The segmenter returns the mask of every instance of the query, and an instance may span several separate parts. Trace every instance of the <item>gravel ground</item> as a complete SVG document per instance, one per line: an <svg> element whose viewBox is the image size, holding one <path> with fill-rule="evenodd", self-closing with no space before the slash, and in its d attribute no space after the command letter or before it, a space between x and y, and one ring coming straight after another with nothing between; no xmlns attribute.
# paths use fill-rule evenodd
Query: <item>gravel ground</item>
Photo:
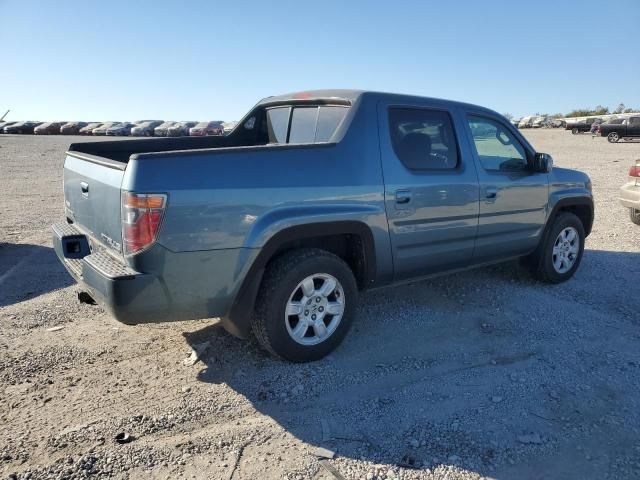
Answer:
<svg viewBox="0 0 640 480"><path fill-rule="evenodd" d="M596 221L579 271L571 281L555 287L534 282L513 263L365 294L354 329L340 348L325 360L307 365L291 365L270 358L253 343L236 340L210 320L133 327L117 323L99 307L78 303L75 285L57 260L50 244L50 225L62 216L61 174L65 148L74 138L0 135L0 425L0 474L5 478L112 478L357 479L628 479L640 477L640 317L636 290L640 260L640 232L617 201L617 193L633 160L640 157L640 144L609 144L603 139L553 129L524 131L538 149L552 154L557 165L582 169L591 176L596 200ZM197 363L190 365L183 361L203 344L208 346ZM321 460L319 446L336 452L333 459ZM133 441L119 445L113 438L122 431ZM417 468L400 467L403 457Z"/></svg>

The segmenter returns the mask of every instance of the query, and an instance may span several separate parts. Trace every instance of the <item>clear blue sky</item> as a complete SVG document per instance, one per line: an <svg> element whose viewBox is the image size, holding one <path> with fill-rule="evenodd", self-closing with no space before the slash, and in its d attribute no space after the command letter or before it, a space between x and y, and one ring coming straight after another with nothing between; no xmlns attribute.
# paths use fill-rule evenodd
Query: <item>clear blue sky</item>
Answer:
<svg viewBox="0 0 640 480"><path fill-rule="evenodd" d="M281 1L182 1L0 0L0 110L12 109L9 119L63 120L210 119L237 119L262 97L275 94L317 88L358 88L417 94L472 102L518 116L538 112L556 113L600 104L614 108L619 102L640 109L640 58L637 51L640 28L640 0L474 1Z"/></svg>

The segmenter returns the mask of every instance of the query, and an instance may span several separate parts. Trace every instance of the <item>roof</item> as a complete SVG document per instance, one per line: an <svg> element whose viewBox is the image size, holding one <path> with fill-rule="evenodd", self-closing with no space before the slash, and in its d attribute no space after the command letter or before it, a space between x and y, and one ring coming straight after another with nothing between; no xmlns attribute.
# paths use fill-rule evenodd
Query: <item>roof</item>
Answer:
<svg viewBox="0 0 640 480"><path fill-rule="evenodd" d="M352 89L322 89L318 90L312 90L295 92L274 96L267 97L261 100L258 104L266 104L295 101L305 101L339 99L347 100L353 102L363 95L381 98L390 98L400 103L409 103L429 101L445 103L465 108L472 108L476 110L482 110L496 114L497 112L482 106L451 100L432 97L375 91Z"/></svg>

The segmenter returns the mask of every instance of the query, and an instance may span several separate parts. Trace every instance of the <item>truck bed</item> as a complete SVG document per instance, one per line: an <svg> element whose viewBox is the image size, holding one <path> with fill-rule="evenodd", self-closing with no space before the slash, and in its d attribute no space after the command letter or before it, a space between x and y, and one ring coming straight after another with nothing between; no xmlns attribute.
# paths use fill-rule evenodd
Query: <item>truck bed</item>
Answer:
<svg viewBox="0 0 640 480"><path fill-rule="evenodd" d="M203 149L237 146L226 136L206 136L202 137L185 137L153 138L76 143L70 145L69 152L74 153L79 153L102 159L107 159L124 164L128 163L130 156L134 154L145 153Z"/></svg>

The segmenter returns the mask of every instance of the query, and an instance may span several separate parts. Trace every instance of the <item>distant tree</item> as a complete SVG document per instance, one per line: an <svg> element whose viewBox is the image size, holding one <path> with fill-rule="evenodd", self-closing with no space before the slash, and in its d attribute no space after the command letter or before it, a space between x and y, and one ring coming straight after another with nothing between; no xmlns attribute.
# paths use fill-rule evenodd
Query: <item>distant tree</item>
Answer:
<svg viewBox="0 0 640 480"><path fill-rule="evenodd" d="M621 113L635 113L639 111L632 108L627 108Z"/></svg>
<svg viewBox="0 0 640 480"><path fill-rule="evenodd" d="M608 108L601 105L597 105L593 114L596 115L604 115L609 114L609 110Z"/></svg>
<svg viewBox="0 0 640 480"><path fill-rule="evenodd" d="M511 121L514 118L512 114L508 113L503 113L502 115L507 119Z"/></svg>
<svg viewBox="0 0 640 480"><path fill-rule="evenodd" d="M599 115L605 115L609 113L609 108L598 105L595 109L591 110L592 109L580 109L574 110L565 115L565 117L581 117Z"/></svg>
<svg viewBox="0 0 640 480"><path fill-rule="evenodd" d="M550 116L553 118L563 118L564 116L564 114L560 113L556 113Z"/></svg>
<svg viewBox="0 0 640 480"><path fill-rule="evenodd" d="M626 108L624 104L625 103L620 103L616 109L611 113L613 113L617 114L622 113L624 112Z"/></svg>

